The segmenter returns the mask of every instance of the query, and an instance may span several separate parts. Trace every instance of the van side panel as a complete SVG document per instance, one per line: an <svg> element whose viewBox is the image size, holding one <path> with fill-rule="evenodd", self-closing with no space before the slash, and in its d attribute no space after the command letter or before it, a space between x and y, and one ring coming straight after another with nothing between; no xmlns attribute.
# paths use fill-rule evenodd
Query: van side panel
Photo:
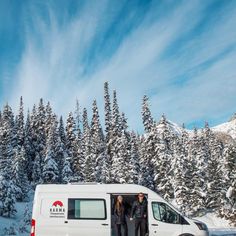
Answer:
<svg viewBox="0 0 236 236"><path fill-rule="evenodd" d="M110 221L111 223L110 195L103 193L67 193L63 193L38 192L36 191L33 208L33 214L32 218L35 219L35 236L53 236L51 235L59 236L89 236L93 235L100 236L110 236L111 228ZM74 212L74 217L72 217L73 213L70 208L70 213L68 212L69 208L68 203L72 200L76 201L77 206L80 202L79 211ZM98 215L99 219L88 218L91 216L94 217L94 214ZM100 208L94 203L100 203ZM103 207L104 211L100 212L101 207ZM96 200L99 199L99 202Z"/></svg>

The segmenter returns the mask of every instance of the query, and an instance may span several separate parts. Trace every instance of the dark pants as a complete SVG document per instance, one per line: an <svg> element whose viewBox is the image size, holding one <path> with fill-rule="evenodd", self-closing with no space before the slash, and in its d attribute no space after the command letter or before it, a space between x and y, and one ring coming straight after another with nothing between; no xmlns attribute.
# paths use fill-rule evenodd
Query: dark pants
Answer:
<svg viewBox="0 0 236 236"><path fill-rule="evenodd" d="M135 221L135 236L139 236L138 233L138 232L140 228L140 236L145 236L146 230L146 219L142 218L136 218Z"/></svg>
<svg viewBox="0 0 236 236"><path fill-rule="evenodd" d="M122 227L124 232L124 236L128 236L128 230L126 222L125 224L116 224L116 228L117 236L122 236L121 231L121 227Z"/></svg>

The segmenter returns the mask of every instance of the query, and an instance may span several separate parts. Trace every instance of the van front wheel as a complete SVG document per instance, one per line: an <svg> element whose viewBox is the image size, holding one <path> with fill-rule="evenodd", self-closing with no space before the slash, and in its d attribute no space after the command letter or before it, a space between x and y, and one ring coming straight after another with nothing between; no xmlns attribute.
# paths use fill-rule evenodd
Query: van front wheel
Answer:
<svg viewBox="0 0 236 236"><path fill-rule="evenodd" d="M182 234L178 236L195 236L191 234L186 233L188 234Z"/></svg>

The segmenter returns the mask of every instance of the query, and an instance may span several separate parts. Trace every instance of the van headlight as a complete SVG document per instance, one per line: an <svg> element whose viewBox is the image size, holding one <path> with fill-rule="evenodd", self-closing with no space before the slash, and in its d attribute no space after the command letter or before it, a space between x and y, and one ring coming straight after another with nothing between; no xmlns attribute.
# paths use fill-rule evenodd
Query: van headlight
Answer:
<svg viewBox="0 0 236 236"><path fill-rule="evenodd" d="M201 222L194 222L198 227L200 230L208 231L207 225Z"/></svg>

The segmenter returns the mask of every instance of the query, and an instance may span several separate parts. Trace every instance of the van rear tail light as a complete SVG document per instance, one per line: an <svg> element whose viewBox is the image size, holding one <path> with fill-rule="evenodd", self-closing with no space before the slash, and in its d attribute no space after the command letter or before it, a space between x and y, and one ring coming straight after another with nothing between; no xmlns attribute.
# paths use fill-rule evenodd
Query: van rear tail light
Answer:
<svg viewBox="0 0 236 236"><path fill-rule="evenodd" d="M36 222L33 218L31 222L31 236L35 236L35 226Z"/></svg>

